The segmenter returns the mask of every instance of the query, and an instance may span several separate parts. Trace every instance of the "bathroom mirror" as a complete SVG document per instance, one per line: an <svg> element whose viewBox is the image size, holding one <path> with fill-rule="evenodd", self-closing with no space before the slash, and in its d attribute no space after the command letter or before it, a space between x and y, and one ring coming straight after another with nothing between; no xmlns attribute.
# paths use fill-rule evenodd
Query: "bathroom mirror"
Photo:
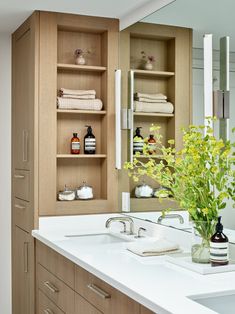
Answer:
<svg viewBox="0 0 235 314"><path fill-rule="evenodd" d="M157 70L163 71L166 77L161 80L154 86L158 88L155 92L167 93L170 102L174 105L176 91L172 91L172 86L175 82L176 78L170 77L175 71L180 71L178 62L183 61L176 59L176 42L181 39L173 40L169 38L164 42L164 34L167 36L167 27L176 27L174 31L179 32L180 28L191 29L192 33L190 52L191 64L190 63L191 78L186 70L183 75L189 75L187 78L189 85L185 84L185 89L192 87L191 94L191 100L187 93L185 93L186 101L190 103L187 108L191 117L191 123L198 125L204 124L204 71L203 48L203 38L204 34L213 34L213 90L220 90L220 37L229 36L230 40L230 57L229 66L230 88L230 107L229 136L235 142L235 136L231 131L235 124L235 31L233 27L233 14L235 7L235 3L228 0L224 2L216 1L216 6L214 0L209 0L202 2L195 0L176 0L176 1L148 16L131 27L137 29L131 36L131 44L127 47L123 44L128 36L126 30L122 31L121 38L121 59L124 54L130 55L130 64L126 61L120 60L129 69L140 69L142 68L140 63L144 55L154 57L158 63ZM154 198L135 198L135 184L129 184L129 180L123 170L119 176L123 183L121 192L130 191L130 213L126 213L139 218L156 222L160 211L165 208L171 207L177 210L177 205L167 201L157 205ZM143 117L139 116L135 117L133 131L128 135L130 143L125 143L125 138L123 145L133 145L132 140L136 126L142 126L143 137L149 136L147 127L154 123L161 125L164 128L172 128L172 124L177 123L175 132L179 132L179 126L186 126L187 118L166 116L168 117ZM146 87L148 78L141 71L137 74L133 73L129 73L129 92L125 87L123 92L126 97L128 92L132 94L138 91L148 93L153 93L153 81L148 83L150 87ZM222 212L224 227L235 230L235 209L232 208L232 204L228 202L226 207ZM154 182L148 180L137 184L147 184L141 191L145 197L150 193L148 186L156 187ZM163 37L153 36L153 31L155 23L162 31ZM142 26L149 29L149 34L148 38L142 38L141 31L138 33ZM132 80L131 75L139 75L139 80L131 84ZM128 147L126 155L123 156L124 160L130 160L131 150L128 153ZM130 108L132 104L124 100L123 104ZM184 62L188 62L187 55L183 56ZM187 115L181 107L182 115ZM170 131L169 137L175 134ZM186 68L189 63L185 63ZM169 82L166 84L166 78ZM125 195L123 203L125 204Z"/></svg>

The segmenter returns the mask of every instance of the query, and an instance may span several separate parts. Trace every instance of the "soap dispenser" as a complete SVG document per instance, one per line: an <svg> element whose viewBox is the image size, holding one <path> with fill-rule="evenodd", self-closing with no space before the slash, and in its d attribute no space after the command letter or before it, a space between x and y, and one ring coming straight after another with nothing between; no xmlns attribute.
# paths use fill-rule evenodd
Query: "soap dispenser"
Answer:
<svg viewBox="0 0 235 314"><path fill-rule="evenodd" d="M229 253L228 240L227 236L223 233L223 226L221 222L221 216L220 216L216 225L216 230L215 234L211 237L210 242L210 261L212 266L216 266L227 265L229 261Z"/></svg>
<svg viewBox="0 0 235 314"><path fill-rule="evenodd" d="M143 153L144 141L144 140L141 134L140 135L140 131L141 127L137 127L134 135L133 142L133 154L136 154L137 152L141 154Z"/></svg>
<svg viewBox="0 0 235 314"><path fill-rule="evenodd" d="M90 125L87 125L87 133L84 138L84 154L95 154L96 152L96 139L93 133L92 128Z"/></svg>

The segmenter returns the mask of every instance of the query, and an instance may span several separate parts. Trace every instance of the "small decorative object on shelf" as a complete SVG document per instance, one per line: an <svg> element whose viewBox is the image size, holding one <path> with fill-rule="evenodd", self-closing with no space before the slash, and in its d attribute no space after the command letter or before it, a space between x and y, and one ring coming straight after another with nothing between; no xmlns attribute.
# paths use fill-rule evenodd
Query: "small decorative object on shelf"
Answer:
<svg viewBox="0 0 235 314"><path fill-rule="evenodd" d="M96 139L92 131L92 127L87 125L87 133L84 138L84 154L95 154L96 152Z"/></svg>
<svg viewBox="0 0 235 314"><path fill-rule="evenodd" d="M229 242L227 237L223 232L223 226L221 222L221 216L220 216L216 225L216 230L215 234L211 237L210 242L210 261L212 266L218 266L227 265L229 262Z"/></svg>
<svg viewBox="0 0 235 314"><path fill-rule="evenodd" d="M152 134L149 135L148 144L148 153L151 155L156 153L156 140L154 139L154 135Z"/></svg>
<svg viewBox="0 0 235 314"><path fill-rule="evenodd" d="M143 69L146 70L153 70L153 64L155 61L155 57L150 55L145 55L147 54L143 51L141 51L142 58L143 64Z"/></svg>
<svg viewBox="0 0 235 314"><path fill-rule="evenodd" d="M70 190L68 189L66 185L65 186L64 190L59 192L58 195L58 200L63 201L71 201L75 200L76 197L75 192L76 191Z"/></svg>
<svg viewBox="0 0 235 314"><path fill-rule="evenodd" d="M161 185L169 188L168 195L172 197L175 201L179 202L180 207L186 209L189 213L190 218L194 224L195 237L194 238L197 242L192 245L192 261L198 263L210 263L210 241L215 231L215 226L220 211L226 207L226 203L230 198L235 204L235 173L234 168L235 164L234 151L235 144L228 140L217 139L214 135L212 125L215 123L214 118L207 118L207 125L197 126L191 125L188 129L183 129L183 149L177 152L174 146L174 140L168 140L169 147L165 147L162 143L162 137L159 126L151 126L150 131L154 133L157 141L157 148L161 154L161 162L156 161L150 157L150 162L144 164L139 158L134 158L133 162L124 165L135 182L146 175L156 181ZM144 145L144 154L149 149ZM220 225L217 230L222 230ZM161 192L158 197L161 198Z"/></svg>
<svg viewBox="0 0 235 314"><path fill-rule="evenodd" d="M133 154L140 153L138 154L142 154L143 153L144 141L144 140L141 134L140 135L140 131L141 127L137 127L135 133L133 140Z"/></svg>
<svg viewBox="0 0 235 314"><path fill-rule="evenodd" d="M142 184L137 186L135 189L135 194L136 198L151 198L153 195L153 189L152 187L148 185L143 181L143 183Z"/></svg>
<svg viewBox="0 0 235 314"><path fill-rule="evenodd" d="M85 55L88 54L92 53L91 52L88 48L85 52L83 49L79 48L77 49L76 49L74 53L75 59L75 64L80 65L85 65L86 63Z"/></svg>
<svg viewBox="0 0 235 314"><path fill-rule="evenodd" d="M169 196L169 193L170 189L166 187L162 186L159 187L154 190L153 196L157 198L167 198L171 196L170 194Z"/></svg>
<svg viewBox="0 0 235 314"><path fill-rule="evenodd" d="M80 154L80 140L77 135L77 133L73 133L73 138L71 140L71 154Z"/></svg>
<svg viewBox="0 0 235 314"><path fill-rule="evenodd" d="M77 196L77 199L84 200L94 199L93 198L93 189L92 187L87 185L85 181L84 181L82 186L79 187L76 192Z"/></svg>

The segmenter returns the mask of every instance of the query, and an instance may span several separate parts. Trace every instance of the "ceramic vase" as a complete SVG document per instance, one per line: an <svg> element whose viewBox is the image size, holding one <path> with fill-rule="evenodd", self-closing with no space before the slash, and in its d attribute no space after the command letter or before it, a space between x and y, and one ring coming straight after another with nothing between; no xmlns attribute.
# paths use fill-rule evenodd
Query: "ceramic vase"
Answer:
<svg viewBox="0 0 235 314"><path fill-rule="evenodd" d="M152 70L153 68L153 64L148 60L147 60L144 66L145 70Z"/></svg>
<svg viewBox="0 0 235 314"><path fill-rule="evenodd" d="M81 56L76 57L75 62L75 64L80 65L85 65L86 63L86 61L83 55L79 55Z"/></svg>

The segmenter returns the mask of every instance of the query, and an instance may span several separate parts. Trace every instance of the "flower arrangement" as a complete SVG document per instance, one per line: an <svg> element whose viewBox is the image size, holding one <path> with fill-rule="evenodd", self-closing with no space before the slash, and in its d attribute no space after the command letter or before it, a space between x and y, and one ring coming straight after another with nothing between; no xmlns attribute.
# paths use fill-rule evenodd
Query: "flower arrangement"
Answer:
<svg viewBox="0 0 235 314"><path fill-rule="evenodd" d="M151 64L155 62L155 57L150 55L148 55L144 52L146 51L141 51L142 59L143 60L146 62L152 63Z"/></svg>
<svg viewBox="0 0 235 314"><path fill-rule="evenodd" d="M86 54L90 54L91 52L91 50L90 49L84 50L80 48L79 48L75 50L74 53L75 58L82 56L84 56Z"/></svg>
<svg viewBox="0 0 235 314"><path fill-rule="evenodd" d="M214 138L212 126L214 118L207 118L207 126L196 126L192 125L187 129L183 129L183 149L177 152L174 146L174 140L168 140L169 147L165 147L162 143L162 137L159 126L152 126L150 130L155 133L155 137L157 141L158 150L161 156L160 162L156 161L150 157L146 164L136 157L132 163L126 162L124 168L128 170L130 178L131 176L136 183L142 176L146 175L158 182L162 186L168 188L169 190L158 191L158 197L163 199L166 195L179 202L180 206L188 211L198 233L207 243L214 232L214 223L217 219L219 215L219 211L226 207L226 202L229 198L235 203L235 155L234 151L235 143ZM144 154L148 155L148 149L146 145L144 148Z"/></svg>

